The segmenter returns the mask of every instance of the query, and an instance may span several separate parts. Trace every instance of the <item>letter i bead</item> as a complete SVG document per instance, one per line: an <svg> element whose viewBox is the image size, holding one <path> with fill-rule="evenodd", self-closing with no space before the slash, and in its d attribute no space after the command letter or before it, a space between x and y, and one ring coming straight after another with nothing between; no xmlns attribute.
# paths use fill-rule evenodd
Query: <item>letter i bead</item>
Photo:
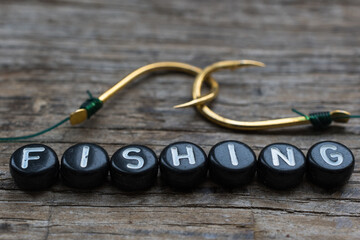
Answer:
<svg viewBox="0 0 360 240"><path fill-rule="evenodd" d="M71 187L89 189L101 185L106 179L108 175L108 171L109 159L107 152L101 147L95 144L87 143L81 143L73 146L67 149L63 155L61 162L61 174L63 182L67 185Z"/></svg>
<svg viewBox="0 0 360 240"><path fill-rule="evenodd" d="M255 154L248 145L237 141L225 141L219 143L212 147L209 153L208 160L209 158L209 173L211 178L216 182L226 187L235 187L247 184L251 181L255 173L256 169L256 158Z"/></svg>
<svg viewBox="0 0 360 240"><path fill-rule="evenodd" d="M155 153L149 148L145 146L139 145L128 145L117 150L114 154L111 159L110 170L112 182L118 187L124 190L139 190L146 189L150 187L155 183L158 171L158 161Z"/></svg>
<svg viewBox="0 0 360 240"><path fill-rule="evenodd" d="M59 165L58 158L55 152L49 147L45 145L41 144L31 144L22 147L16 150L12 155L10 159L10 171L13 178L16 184L21 188L27 190L41 190L50 187L58 179Z"/></svg>
<svg viewBox="0 0 360 240"><path fill-rule="evenodd" d="M337 142L331 141L323 141L316 144L312 146L308 152L307 157L307 165L308 171L307 175L312 182L322 187L326 188L330 188L340 186L346 183L346 182L350 177L353 171L354 167L354 156L350 150L345 146Z"/></svg>
<svg viewBox="0 0 360 240"><path fill-rule="evenodd" d="M164 148L160 155L160 169L161 175L163 182L175 188L183 190L187 190L195 187L199 185L205 179L207 172L207 158L205 152L198 146L192 143L188 142L177 142L172 144L171 144Z"/></svg>
<svg viewBox="0 0 360 240"><path fill-rule="evenodd" d="M276 143L267 146L262 150L259 156L258 163L258 167L257 172L259 180L268 186L273 188L280 189L287 189L293 187L297 185L303 180L303 176L305 172L305 157L301 150L294 146L289 144L281 143Z"/></svg>

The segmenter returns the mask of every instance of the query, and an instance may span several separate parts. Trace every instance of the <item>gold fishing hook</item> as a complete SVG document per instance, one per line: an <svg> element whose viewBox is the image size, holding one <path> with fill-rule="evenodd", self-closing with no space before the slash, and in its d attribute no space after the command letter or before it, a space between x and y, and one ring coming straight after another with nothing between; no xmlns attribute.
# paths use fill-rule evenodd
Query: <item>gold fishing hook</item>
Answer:
<svg viewBox="0 0 360 240"><path fill-rule="evenodd" d="M212 73L222 69L237 69L235 68L254 66L263 67L266 65L260 62L249 60L239 60L235 61L223 61L215 63L207 67L199 74L198 74L194 83L192 92L193 100L189 102L175 106L177 108L193 106L196 106L197 110L205 117L211 121L217 124L228 128L242 130L258 130L291 126L307 124L313 124L314 126L317 124L322 125L322 120L326 120L326 124L330 124L332 120L338 122L347 122L351 116L349 112L341 110L336 110L331 112L319 113L313 113L316 115L304 115L296 117L250 122L248 121L239 121L226 118L212 111L208 106L203 103L198 103L197 100L201 95L201 89L203 82L210 77ZM210 98L207 102L215 98Z"/></svg>
<svg viewBox="0 0 360 240"><path fill-rule="evenodd" d="M102 104L106 102L112 96L132 81L145 74L151 72L163 70L168 70L187 73L188 74L196 76L202 72L202 69L185 63L177 62L157 62L142 67L132 72L104 93L98 98L93 98L89 99L89 102L85 102L84 107L81 107L70 115L70 124L75 125L81 123L90 117L94 113L101 108ZM197 104L202 104L213 99L217 96L219 89L218 84L213 78L209 78L205 80L209 85L211 89L209 93L203 96L199 96L196 100L192 101L192 103ZM96 107L92 114L90 113L89 109Z"/></svg>
<svg viewBox="0 0 360 240"><path fill-rule="evenodd" d="M146 73L161 70L169 70L183 72L196 76L192 93L193 100L187 103L175 106L175 108L193 106L204 116L216 124L229 128L243 130L257 130L290 126L306 124L310 123L318 128L323 128L327 126L333 121L346 123L351 118L360 118L360 115L350 115L350 113L342 110L337 110L330 112L320 112L307 115L301 113L296 110L292 110L302 116L262 121L249 122L232 120L221 116L212 111L206 104L211 101L217 96L219 89L218 83L211 77L211 74L221 69L235 69L241 67L255 66L264 67L264 63L250 60L240 60L238 61L224 61L216 63L207 67L203 70L197 67L188 64L177 62L160 62L147 65L140 68L132 72L103 94L98 98L94 98L89 91L89 98L81 105L79 109L74 112L69 116L54 125L39 132L32 134L16 137L10 137L0 138L0 141L13 141L35 137L43 134L61 125L69 120L72 125L78 124L89 118L99 110L108 99L132 81ZM201 96L201 90L203 82L208 83L211 89L209 93L205 95Z"/></svg>

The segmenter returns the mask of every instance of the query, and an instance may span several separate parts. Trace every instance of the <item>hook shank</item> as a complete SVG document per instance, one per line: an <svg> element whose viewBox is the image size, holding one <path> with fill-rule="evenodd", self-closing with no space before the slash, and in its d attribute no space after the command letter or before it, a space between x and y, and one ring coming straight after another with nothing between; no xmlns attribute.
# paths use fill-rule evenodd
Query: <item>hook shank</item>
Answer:
<svg viewBox="0 0 360 240"><path fill-rule="evenodd" d="M192 65L184 63L178 62L157 62L142 67L132 72L100 96L98 99L101 103L105 103L107 101L115 94L131 82L143 75L150 72L165 70L170 71L168 70L182 72L195 76L196 76L202 72L202 69ZM219 90L218 83L212 78L207 78L206 81L209 85L211 89L209 93L203 96L200 96L196 99L195 104L202 104L213 99L217 96ZM81 108L73 112L70 116L70 124L74 125L78 124L86 120L89 117L87 109Z"/></svg>

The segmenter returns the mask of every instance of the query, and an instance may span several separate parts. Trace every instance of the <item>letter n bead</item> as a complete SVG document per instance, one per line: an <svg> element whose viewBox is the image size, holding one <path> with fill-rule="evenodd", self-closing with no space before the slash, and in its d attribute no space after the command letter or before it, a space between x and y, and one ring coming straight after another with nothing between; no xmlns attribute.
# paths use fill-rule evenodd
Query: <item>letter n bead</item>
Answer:
<svg viewBox="0 0 360 240"><path fill-rule="evenodd" d="M198 146L192 143L188 142L177 142L167 146L160 154L160 165L161 177L163 182L175 188L178 188L182 190L187 190L193 188L197 186L205 179L207 172L207 158L205 152Z"/></svg>
<svg viewBox="0 0 360 240"><path fill-rule="evenodd" d="M22 147L16 150L12 155L10 159L10 171L13 178L16 184L21 188L27 190L41 190L49 187L58 179L59 165L58 158L55 152L49 147L45 145L41 144L31 144Z"/></svg>
<svg viewBox="0 0 360 240"><path fill-rule="evenodd" d="M343 185L350 177L353 171L354 167L354 156L350 150L345 146L337 142L331 141L323 141L316 144L312 146L308 152L307 157L307 165L308 171L307 175L312 182L322 187L327 188L331 188Z"/></svg>
<svg viewBox="0 0 360 240"><path fill-rule="evenodd" d="M276 143L267 146L262 150L259 156L258 163L258 167L257 171L259 180L268 186L277 189L287 189L293 187L297 185L302 181L305 170L305 157L301 150L294 146L289 144L283 143Z"/></svg>

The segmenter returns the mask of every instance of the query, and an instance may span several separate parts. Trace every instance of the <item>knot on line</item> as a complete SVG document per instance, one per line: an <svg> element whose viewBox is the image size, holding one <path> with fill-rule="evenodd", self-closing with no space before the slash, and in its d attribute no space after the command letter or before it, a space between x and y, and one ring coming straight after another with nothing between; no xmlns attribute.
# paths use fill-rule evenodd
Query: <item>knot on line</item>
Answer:
<svg viewBox="0 0 360 240"><path fill-rule="evenodd" d="M314 127L314 128L319 129L324 129L328 127L332 122L332 118L331 117L330 112L326 111L328 112L320 112L310 113L309 116L308 116L311 123Z"/></svg>
<svg viewBox="0 0 360 240"><path fill-rule="evenodd" d="M330 112L326 111L327 112L317 112L311 113L308 115L302 113L295 109L292 109L292 111L300 115L305 117L306 119L310 121L314 128L319 129L324 129L328 127L332 122L333 119L332 118Z"/></svg>
<svg viewBox="0 0 360 240"><path fill-rule="evenodd" d="M97 98L94 98L90 91L88 89L87 91L87 95L88 93L89 97L85 102L81 104L80 108L85 109L87 112L87 117L88 119L98 111L103 106L103 102Z"/></svg>

